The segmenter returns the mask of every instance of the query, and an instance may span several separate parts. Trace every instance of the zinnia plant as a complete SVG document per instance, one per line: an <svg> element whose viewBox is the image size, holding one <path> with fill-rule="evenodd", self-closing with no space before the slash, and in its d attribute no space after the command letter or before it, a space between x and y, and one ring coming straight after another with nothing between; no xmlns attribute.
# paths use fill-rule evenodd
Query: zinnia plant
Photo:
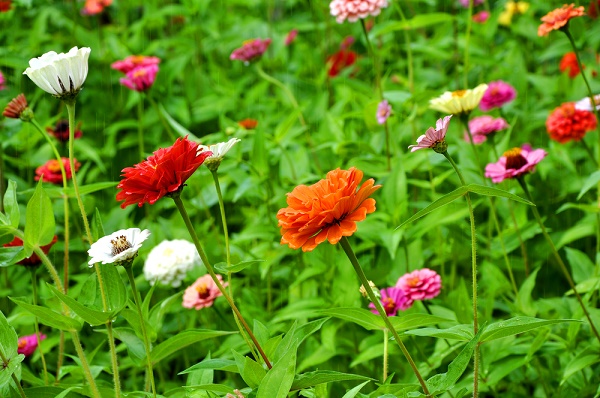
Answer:
<svg viewBox="0 0 600 398"><path fill-rule="evenodd" d="M361 19L367 18L369 16L376 16L380 14L382 9L388 6L388 0L332 0L329 7L332 16L336 17L337 23L342 23L347 20L349 22L355 22Z"/></svg>
<svg viewBox="0 0 600 398"><path fill-rule="evenodd" d="M576 109L575 104L570 102L563 104L559 107L553 110L546 120L546 127L550 138L561 143L565 143L572 140L577 141L582 140L586 133L593 130L597 127L597 120L595 114L589 111Z"/></svg>
<svg viewBox="0 0 600 398"><path fill-rule="evenodd" d="M61 168L58 160L53 159L48 161L43 165L39 166L35 171L36 175L35 177L35 181L38 181L43 178L44 181L59 185L63 183L62 177ZM62 165L65 170L67 179L72 179L72 170L68 158L61 158ZM79 170L80 164L75 158L74 163L75 167L75 171Z"/></svg>
<svg viewBox="0 0 600 398"><path fill-rule="evenodd" d="M478 106L488 88L488 84L481 84L473 89L450 91L445 92L439 97L431 99L429 103L431 108L444 113L459 115L468 114Z"/></svg>
<svg viewBox="0 0 600 398"><path fill-rule="evenodd" d="M28 335L20 337L18 341L18 353L27 356L31 356L35 351L38 347L39 343L47 337L46 335L42 334L37 335L33 333L32 335Z"/></svg>
<svg viewBox="0 0 600 398"><path fill-rule="evenodd" d="M238 60L242 61L247 65L251 62L260 59L264 53L265 53L272 41L270 38L264 39L257 39L259 38L245 41L242 47L236 49L231 53L230 58L232 60Z"/></svg>
<svg viewBox="0 0 600 398"><path fill-rule="evenodd" d="M541 19L543 23L538 28L538 36L545 36L555 30L566 29L569 21L573 18L585 15L584 8L583 6L576 7L573 3L571 4L566 4L559 8L552 10L543 17Z"/></svg>

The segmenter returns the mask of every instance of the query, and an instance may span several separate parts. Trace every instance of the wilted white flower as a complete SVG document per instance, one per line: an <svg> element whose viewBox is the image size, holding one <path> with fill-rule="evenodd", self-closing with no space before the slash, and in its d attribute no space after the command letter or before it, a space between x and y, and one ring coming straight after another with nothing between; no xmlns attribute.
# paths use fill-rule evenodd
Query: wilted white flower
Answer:
<svg viewBox="0 0 600 398"><path fill-rule="evenodd" d="M479 84L475 89L459 90L451 92L448 91L444 93L439 97L430 100L430 108L449 114L454 114L458 115L463 113L467 113L478 107L481 100L488 87L487 84Z"/></svg>
<svg viewBox="0 0 600 398"><path fill-rule="evenodd" d="M591 112L595 111L591 105L590 97L585 97L575 103L575 109L580 110L582 110ZM596 109L600 109L600 94L598 94L593 97L596 108Z"/></svg>
<svg viewBox="0 0 600 398"><path fill-rule="evenodd" d="M47 52L40 57L31 59L29 62L30 67L26 69L24 73L39 87L45 91L63 100L71 100L75 98L85 81L88 71L88 60L91 50L88 46L80 49L74 47L67 53L62 53L58 54L53 51Z"/></svg>
<svg viewBox="0 0 600 398"><path fill-rule="evenodd" d="M146 229L142 231L138 228L131 228L124 230L120 230L101 238L91 246L88 252L91 259L88 263L90 267L99 262L103 264L116 263L117 265L121 263L133 260L137 255L142 243L150 236L150 231Z"/></svg>
<svg viewBox="0 0 600 398"><path fill-rule="evenodd" d="M175 287L179 287L184 279L188 271L202 263L195 247L191 242L184 240L164 240L150 251L144 265L144 276L152 286L157 281L163 284Z"/></svg>
<svg viewBox="0 0 600 398"><path fill-rule="evenodd" d="M220 164L223 158L231 149L235 144L241 141L240 139L236 138L232 138L227 142L223 142L209 146L203 145L198 145L198 153L205 151L209 151L212 152L212 155L206 158L204 162L208 168L212 171L216 170Z"/></svg>

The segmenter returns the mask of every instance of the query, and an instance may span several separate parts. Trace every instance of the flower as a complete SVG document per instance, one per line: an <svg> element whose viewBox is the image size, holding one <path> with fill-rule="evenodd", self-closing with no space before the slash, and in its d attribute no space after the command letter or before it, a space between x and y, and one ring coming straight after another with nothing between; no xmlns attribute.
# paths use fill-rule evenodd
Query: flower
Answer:
<svg viewBox="0 0 600 398"><path fill-rule="evenodd" d="M84 15L95 15L101 13L105 7L112 5L112 0L86 0L85 4L81 12Z"/></svg>
<svg viewBox="0 0 600 398"><path fill-rule="evenodd" d="M598 17L600 6L600 0L591 0L590 4L588 8L588 16L593 19L599 18Z"/></svg>
<svg viewBox="0 0 600 398"><path fill-rule="evenodd" d="M452 114L441 119L441 118L437 120L435 129L432 127L428 128L425 134L417 138L417 145L410 145L411 152L414 152L420 149L430 148L439 153L444 153L447 149L447 144L445 141L445 137Z"/></svg>
<svg viewBox="0 0 600 398"><path fill-rule="evenodd" d="M11 100L2 113L4 117L11 118L20 119L23 121L28 122L33 119L33 111L29 107L25 96L21 93L15 98Z"/></svg>
<svg viewBox="0 0 600 398"><path fill-rule="evenodd" d="M357 53L351 50L342 49L327 58L326 64L328 69L328 77L334 77L338 76L341 71L346 68L352 65L356 62L357 58Z"/></svg>
<svg viewBox="0 0 600 398"><path fill-rule="evenodd" d="M46 131L52 136L62 143L68 142L69 138L69 125L68 120L63 119L56 122L55 128L46 127ZM81 122L76 127L74 134L74 139L79 139L82 135L82 131L80 130Z"/></svg>
<svg viewBox="0 0 600 398"><path fill-rule="evenodd" d="M484 94L488 87L486 84L479 84L475 89L460 90L449 92L445 92L439 97L430 100L430 108L449 114L455 114L468 113L478 106Z"/></svg>
<svg viewBox="0 0 600 398"><path fill-rule="evenodd" d="M586 97L575 103L575 109L578 110L583 110L592 112L594 110L591 104L590 97ZM598 94L594 96L594 102L596 109L600 109L600 94Z"/></svg>
<svg viewBox="0 0 600 398"><path fill-rule="evenodd" d="M481 99L479 106L482 111L488 111L494 108L499 108L514 100L516 96L516 90L509 84L503 81L499 80L497 81L490 82Z"/></svg>
<svg viewBox="0 0 600 398"><path fill-rule="evenodd" d="M428 268L424 268L406 274L399 278L395 287L401 289L411 301L420 300L431 299L439 295L441 288L441 277L434 271Z"/></svg>
<svg viewBox="0 0 600 398"><path fill-rule="evenodd" d="M485 23L489 19L490 15L489 11L483 10L477 13L472 16L472 20L477 23L481 24Z"/></svg>
<svg viewBox="0 0 600 398"><path fill-rule="evenodd" d="M503 130L509 127L508 123L502 118L495 118L488 115L476 117L469 121L469 129L473 138L473 143L478 144L487 141L487 135ZM464 136L465 141L470 142L470 138L467 131Z"/></svg>
<svg viewBox="0 0 600 398"><path fill-rule="evenodd" d="M575 103L568 102L553 110L546 120L546 127L551 139L563 143L573 140L578 141L582 139L587 132L595 129L597 124L596 116L591 111L575 109Z"/></svg>
<svg viewBox="0 0 600 398"><path fill-rule="evenodd" d="M123 85L130 89L135 91L142 92L147 90L152 87L156 78L156 74L158 73L159 69L158 65L152 64L153 65L139 66L126 73L125 77L120 79L119 82Z"/></svg>
<svg viewBox="0 0 600 398"><path fill-rule="evenodd" d="M26 356L29 356L33 354L41 341L47 338L47 336L43 334L39 334L39 338L35 334L23 336L18 339L18 351L17 349L18 354L22 354Z"/></svg>
<svg viewBox="0 0 600 398"><path fill-rule="evenodd" d="M62 185L62 175L60 165L57 159L52 159L47 161L44 165L37 167L35 172L36 174L35 181L39 181L43 177L43 181L58 185ZM62 156L61 160L66 173L67 180L72 179L72 172L68 158ZM75 172L77 172L81 166L79 162L75 159L74 160Z"/></svg>
<svg viewBox="0 0 600 398"><path fill-rule="evenodd" d="M132 55L122 60L116 61L111 64L111 68L120 71L125 74L140 66L146 66L157 65L161 62L160 58L152 56L136 55Z"/></svg>
<svg viewBox="0 0 600 398"><path fill-rule="evenodd" d="M143 268L145 278L152 286L157 281L163 284L175 287L179 287L185 278L188 271L202 263L194 244L185 240L177 239L175 240L165 240L153 248L148 255Z"/></svg>
<svg viewBox="0 0 600 398"><path fill-rule="evenodd" d="M414 301L406 294L404 290L394 287L389 287L381 290L381 303L385 311L387 316L395 316L399 309L403 311L411 307ZM374 314L379 314L376 308L374 303L370 303L369 307Z"/></svg>
<svg viewBox="0 0 600 398"><path fill-rule="evenodd" d="M463 8L468 8L471 1L472 0L459 0L459 2ZM479 5L483 3L483 0L473 0L473 6L475 6Z"/></svg>
<svg viewBox="0 0 600 398"><path fill-rule="evenodd" d="M201 145L198 146L198 155L203 151L211 152L212 154L205 159L206 166L212 171L216 171L218 168L223 158L231 149L235 144L241 141L240 139L236 138L232 138L227 142L223 142L215 144L209 146Z"/></svg>
<svg viewBox="0 0 600 398"><path fill-rule="evenodd" d="M191 286L189 286L184 292L182 305L186 308L194 308L197 310L212 306L216 298L222 295L216 284L209 274L207 274L197 279ZM229 284L227 283L223 283L221 275L217 275L217 278L224 288Z"/></svg>
<svg viewBox="0 0 600 398"><path fill-rule="evenodd" d="M350 22L355 22L359 19L363 19L369 16L376 16L380 14L382 8L388 7L388 0L332 0L330 4L330 12L332 16L336 17L336 21L339 23L343 23L346 19Z"/></svg>
<svg viewBox="0 0 600 398"><path fill-rule="evenodd" d="M561 29L567 26L570 19L584 15L584 7L582 6L576 7L573 3L569 5L564 5L560 8L551 11L543 17L541 18L542 24L538 28L538 36L546 36L552 31Z"/></svg>
<svg viewBox="0 0 600 398"><path fill-rule="evenodd" d="M277 214L282 235L281 244L286 244L293 249L302 248L303 251L311 251L319 244L327 240L332 244L337 243L344 236L351 236L357 229L356 222L364 220L366 215L375 211L375 199L369 198L381 185L374 186L374 179L369 179L359 187L363 177L363 172L351 166L349 170L338 169L328 172L326 178L310 186L300 185L287 195L287 201L288 207L280 209Z"/></svg>
<svg viewBox="0 0 600 398"><path fill-rule="evenodd" d="M73 47L67 54L62 53L58 54L53 51L47 52L40 57L31 59L29 62L30 67L26 69L24 73L39 87L45 91L63 100L73 100L80 90L87 76L88 70L88 60L91 50L88 46L80 49Z"/></svg>
<svg viewBox="0 0 600 398"><path fill-rule="evenodd" d="M501 182L505 179L518 177L524 174L534 171L535 167L547 154L545 150L541 149L532 150L531 146L526 144L520 148L516 147L505 152L498 162L487 164L485 171L485 176L492 179L495 184Z"/></svg>
<svg viewBox="0 0 600 398"><path fill-rule="evenodd" d="M374 295L378 298L382 297L381 296L380 291L373 282L369 280L369 282L368 280L369 285L373 291ZM359 291L363 297L368 298L368 293L364 285L361 285L359 289Z"/></svg>
<svg viewBox="0 0 600 398"><path fill-rule="evenodd" d="M153 204L159 199L168 194L180 191L187 180L212 152L197 152L198 144L188 140L187 135L184 139L178 138L171 147L158 149L148 159L137 164L132 167L128 167L122 170L122 179L117 188L122 189L116 196L117 201L125 200L121 205L122 208L135 203L140 207L145 203Z"/></svg>
<svg viewBox="0 0 600 398"><path fill-rule="evenodd" d="M10 11L12 2L11 0L1 0L0 3L0 12L6 12Z"/></svg>
<svg viewBox="0 0 600 398"><path fill-rule="evenodd" d="M384 124L387 120L391 114L392 110L392 109L390 105L387 100L383 99L385 100L381 101L378 105L376 117L379 124Z"/></svg>
<svg viewBox="0 0 600 398"><path fill-rule="evenodd" d="M285 41L285 45L288 46L294 42L298 34L298 30L296 29L292 29L286 36Z"/></svg>
<svg viewBox="0 0 600 398"><path fill-rule="evenodd" d="M561 72L568 70L568 76L571 78L575 78L580 72L580 70L575 52L567 52L562 58L559 65L559 68Z"/></svg>
<svg viewBox="0 0 600 398"><path fill-rule="evenodd" d="M256 128L258 124L258 121L254 119L247 118L238 122L238 125L244 129L247 130L251 130Z"/></svg>
<svg viewBox="0 0 600 398"><path fill-rule="evenodd" d="M6 83L5 78L1 71L0 72L0 90L6 90L5 81Z"/></svg>
<svg viewBox="0 0 600 398"><path fill-rule="evenodd" d="M501 25L510 26L512 19L515 14L524 14L529 8L529 3L522 1L516 2L511 0L505 3L505 8L499 16L498 23Z"/></svg>
<svg viewBox="0 0 600 398"><path fill-rule="evenodd" d="M252 61L259 59L266 51L271 43L271 38L264 39L258 39L258 38L245 41L240 49L239 47L233 51L230 56L230 60L241 60L247 65Z"/></svg>
<svg viewBox="0 0 600 398"><path fill-rule="evenodd" d="M42 262L38 255L32 252L32 255L17 262L17 264L28 266L39 266ZM12 241L3 245L5 247L23 247L23 241L19 238L15 236ZM39 248L45 253L43 254L47 254L51 248L57 241L57 236L55 235L50 243Z"/></svg>
<svg viewBox="0 0 600 398"><path fill-rule="evenodd" d="M138 228L128 228L130 229L119 230L103 237L91 245L88 254L92 259L88 262L90 267L99 262L106 264L126 265L126 263L130 263L138 255L138 251L141 247L143 243L150 235L150 230L144 229L143 231Z"/></svg>

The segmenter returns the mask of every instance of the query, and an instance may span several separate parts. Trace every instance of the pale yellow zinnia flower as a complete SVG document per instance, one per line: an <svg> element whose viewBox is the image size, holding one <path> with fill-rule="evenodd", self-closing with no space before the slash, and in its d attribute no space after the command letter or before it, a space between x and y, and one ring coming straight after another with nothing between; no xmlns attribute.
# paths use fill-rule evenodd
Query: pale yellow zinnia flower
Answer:
<svg viewBox="0 0 600 398"><path fill-rule="evenodd" d="M430 108L440 111L444 113L458 115L470 112L478 106L484 94L488 87L487 84L481 84L473 89L461 90L450 92L448 91L444 93L439 97L430 100Z"/></svg>

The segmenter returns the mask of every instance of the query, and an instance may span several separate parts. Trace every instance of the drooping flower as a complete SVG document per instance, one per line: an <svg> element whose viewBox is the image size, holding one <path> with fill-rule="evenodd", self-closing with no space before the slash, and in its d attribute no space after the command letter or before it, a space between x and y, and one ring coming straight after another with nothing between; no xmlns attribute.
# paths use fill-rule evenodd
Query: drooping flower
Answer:
<svg viewBox="0 0 600 398"><path fill-rule="evenodd" d="M207 274L197 279L191 286L190 286L184 291L182 307L199 310L201 309L212 306L216 298L222 295L216 284L209 274ZM217 275L217 278L225 288L229 283L223 283L221 275Z"/></svg>
<svg viewBox="0 0 600 398"><path fill-rule="evenodd" d="M248 118L242 120L237 123L239 126L246 130L251 130L256 128L258 124L258 121L254 119Z"/></svg>
<svg viewBox="0 0 600 398"><path fill-rule="evenodd" d="M446 151L448 146L445 140L446 133L449 126L450 119L453 117L450 115L437 120L435 129L431 127L427 129L425 134L417 138L417 145L410 145L408 148L413 152L422 149L429 148L434 149L435 152L442 153Z"/></svg>
<svg viewBox="0 0 600 398"><path fill-rule="evenodd" d="M186 276L187 272L202 263L194 244L185 240L177 239L175 240L165 240L153 248L148 255L143 268L145 278L152 286L156 282L174 287L179 287Z"/></svg>
<svg viewBox="0 0 600 398"><path fill-rule="evenodd" d="M91 258L88 263L90 267L97 263L121 265L132 262L137 255L143 243L150 236L150 231L146 229L142 231L138 228L131 228L117 231L103 237L91 245L88 254Z"/></svg>
<svg viewBox="0 0 600 398"><path fill-rule="evenodd" d="M431 299L439 295L441 288L441 276L432 270L427 268L423 268L406 274L399 278L396 284L396 288L403 290L406 295L411 301Z"/></svg>
<svg viewBox="0 0 600 398"><path fill-rule="evenodd" d="M3 111L3 116L9 118L20 119L23 121L28 122L32 120L33 116L33 111L29 107L25 96L22 93L10 101Z"/></svg>
<svg viewBox="0 0 600 398"><path fill-rule="evenodd" d="M131 204L136 204L140 207L145 203L153 204L159 199L168 194L181 190L185 182L212 152L203 152L197 153L198 143L190 141L186 138L178 138L172 146L155 151L148 159L137 164L132 167L128 167L122 170L122 179L117 188L122 190L116 196L117 201L125 200L121 205L122 209Z"/></svg>
<svg viewBox="0 0 600 398"><path fill-rule="evenodd" d="M561 7L551 11L543 17L541 18L542 24L538 28L538 36L545 36L554 30L558 30L567 26L570 19L581 16L585 14L583 6L576 7L573 3L568 5L566 4Z"/></svg>
<svg viewBox="0 0 600 398"><path fill-rule="evenodd" d="M460 5L465 8L468 8L471 1L471 0L459 0ZM479 5L483 3L483 0L472 0L473 3L473 6L475 6Z"/></svg>
<svg viewBox="0 0 600 398"><path fill-rule="evenodd" d="M330 56L329 56L326 62L329 77L335 77L339 75L341 71L352 65L356 62L357 58L357 53L351 50L346 49L342 49Z"/></svg>
<svg viewBox="0 0 600 398"><path fill-rule="evenodd" d="M0 72L0 91L3 90L7 89L6 88L5 84L6 82L5 78L1 71Z"/></svg>
<svg viewBox="0 0 600 398"><path fill-rule="evenodd" d="M69 138L69 125L68 120L63 119L56 122L55 128L46 127L46 131L52 136L62 143L68 142ZM75 129L74 135L74 139L79 139L82 135L82 131L80 130L81 122L79 122Z"/></svg>
<svg viewBox="0 0 600 398"><path fill-rule="evenodd" d="M130 89L135 91L142 92L146 91L151 88L155 81L159 68L155 63L151 65L143 66L138 66L126 73L125 77L120 79L119 82L123 85Z"/></svg>
<svg viewBox="0 0 600 398"><path fill-rule="evenodd" d="M286 244L293 249L302 248L303 251L311 251L319 244L327 240L332 244L336 244L344 236L351 236L357 229L356 222L364 220L366 215L375 211L375 200L368 197L382 186L374 185L374 179L369 179L359 187L363 177L363 172L351 166L349 170L337 169L329 172L326 178L310 186L300 185L287 195L287 201L288 207L280 209L277 214L282 235L281 244Z"/></svg>
<svg viewBox="0 0 600 398"><path fill-rule="evenodd" d="M440 97L434 98L430 100L430 108L449 114L465 114L470 112L478 106L484 94L488 87L486 84L479 84L475 89L459 90L451 92L448 91L443 93Z"/></svg>
<svg viewBox="0 0 600 398"><path fill-rule="evenodd" d="M517 14L524 14L529 8L529 2L520 1L516 2L511 0L505 3L505 8L499 16L498 19L498 23L501 25L508 26L511 24L513 16Z"/></svg>
<svg viewBox="0 0 600 398"><path fill-rule="evenodd" d="M153 56L136 55L132 55L122 60L116 61L111 64L111 68L119 71L126 74L134 69L138 67L145 66L157 65L161 62L160 58Z"/></svg>
<svg viewBox="0 0 600 398"><path fill-rule="evenodd" d="M575 109L578 110L582 110L591 112L595 111L591 104L591 102L589 97L585 97L575 103ZM594 104L596 109L600 109L600 94L598 94L594 96Z"/></svg>
<svg viewBox="0 0 600 398"><path fill-rule="evenodd" d="M211 145L210 146L200 145L198 147L198 153L205 151L213 153L205 159L205 163L208 169L212 171L217 170L223 158L231 149L235 144L241 141L240 139L236 138L231 138L229 141Z"/></svg>
<svg viewBox="0 0 600 398"><path fill-rule="evenodd" d="M17 349L18 354L22 354L26 356L29 356L33 354L42 340L46 339L47 336L43 334L40 334L39 337L35 334L31 334L33 335L28 335L19 337L18 342L18 351Z"/></svg>
<svg viewBox="0 0 600 398"><path fill-rule="evenodd" d="M491 163L486 166L485 172L485 176L492 179L493 183L499 183L508 178L515 178L530 172L534 171L535 167L547 154L546 150L540 149L532 150L531 146L525 143L521 148L517 147L509 150L504 153L496 163Z"/></svg>
<svg viewBox="0 0 600 398"><path fill-rule="evenodd" d="M330 14L336 18L337 23L343 23L346 19L350 22L355 22L359 19L367 18L369 15L374 16L380 15L381 9L388 7L388 0L332 0L330 4Z"/></svg>
<svg viewBox="0 0 600 398"><path fill-rule="evenodd" d="M259 60L266 51L271 43L272 40L270 38L264 39L260 39L258 38L245 41L241 47L236 49L231 53L230 58L232 60L241 60L247 65L252 61Z"/></svg>
<svg viewBox="0 0 600 398"><path fill-rule="evenodd" d="M568 76L573 79L580 73L580 70L575 52L567 52L562 58L559 65L559 68L562 73L568 70Z"/></svg>
<svg viewBox="0 0 600 398"><path fill-rule="evenodd" d="M473 137L473 144L479 144L485 142L487 139L487 135L503 130L509 127L508 123L501 117L497 118L487 115L476 117L469 121L469 129ZM471 142L467 131L464 136L465 141Z"/></svg>
<svg viewBox="0 0 600 398"><path fill-rule="evenodd" d="M484 93L479 106L482 111L488 111L494 108L499 108L512 101L516 98L516 90L509 84L503 81L499 80L497 81L489 82L487 90Z"/></svg>
<svg viewBox="0 0 600 398"><path fill-rule="evenodd" d="M88 60L91 50L88 46L80 49L74 47L67 53L62 53L58 54L53 51L47 52L40 57L31 59L29 62L30 67L26 69L24 73L39 87L45 91L63 100L73 100L80 90L87 76L88 70Z"/></svg>
<svg viewBox="0 0 600 398"><path fill-rule="evenodd" d="M10 11L12 3L12 0L1 0L0 3L0 12L2 12L2 13Z"/></svg>
<svg viewBox="0 0 600 398"><path fill-rule="evenodd" d="M490 15L489 11L483 10L473 15L472 18L473 21L480 24L484 24L489 19Z"/></svg>
<svg viewBox="0 0 600 398"><path fill-rule="evenodd" d="M52 159L47 161L44 165L37 167L35 172L36 174L35 181L39 181L43 177L43 182L48 182L53 184L62 185L62 176L61 172L60 165L57 159ZM68 158L62 156L61 160L63 165L65 169L67 181L72 178L72 172ZM75 172L77 172L81 166L79 162L75 159L74 160Z"/></svg>
<svg viewBox="0 0 600 398"><path fill-rule="evenodd" d="M376 117L379 124L384 125L387 120L391 114L392 110L391 106L388 101L384 99L384 100L379 103L378 105Z"/></svg>
<svg viewBox="0 0 600 398"><path fill-rule="evenodd" d="M391 287L389 288L381 289L381 304L385 311L387 316L395 316L399 310L403 311L411 307L414 301L405 293L405 291L396 287ZM369 307L374 314L379 314L376 308L374 303L370 303Z"/></svg>
<svg viewBox="0 0 600 398"><path fill-rule="evenodd" d="M298 34L298 30L296 29L292 29L286 36L285 41L285 45L288 46L294 42Z"/></svg>
<svg viewBox="0 0 600 398"><path fill-rule="evenodd" d="M86 0L85 4L81 11L82 15L96 15L104 11L104 8L112 4L112 0Z"/></svg>
<svg viewBox="0 0 600 398"><path fill-rule="evenodd" d="M563 143L573 140L578 141L582 139L588 131L595 130L597 123L596 117L593 112L585 110L580 110L575 107L575 103L568 102L553 110L546 120L546 127L551 139Z"/></svg>
<svg viewBox="0 0 600 398"><path fill-rule="evenodd" d="M28 266L39 266L42 262L38 255L34 253L29 257L19 261L17 264ZM21 239L15 236L12 241L3 245L5 247L22 247L24 243ZM43 253L47 255L52 246L57 242L57 236L55 235L50 243L39 248L43 251Z"/></svg>

